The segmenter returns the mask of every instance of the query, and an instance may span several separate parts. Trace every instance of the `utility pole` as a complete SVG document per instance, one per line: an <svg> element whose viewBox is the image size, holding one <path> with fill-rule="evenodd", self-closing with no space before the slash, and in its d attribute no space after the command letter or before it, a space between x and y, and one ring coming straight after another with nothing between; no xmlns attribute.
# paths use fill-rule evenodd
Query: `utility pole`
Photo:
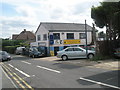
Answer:
<svg viewBox="0 0 120 90"><path fill-rule="evenodd" d="M93 40L95 47L95 51L97 55L98 49L98 48L96 36L96 32L94 23L92 23L93 27Z"/></svg>
<svg viewBox="0 0 120 90"><path fill-rule="evenodd" d="M86 58L88 53L87 41L87 28L86 19L85 22L85 29L86 41Z"/></svg>

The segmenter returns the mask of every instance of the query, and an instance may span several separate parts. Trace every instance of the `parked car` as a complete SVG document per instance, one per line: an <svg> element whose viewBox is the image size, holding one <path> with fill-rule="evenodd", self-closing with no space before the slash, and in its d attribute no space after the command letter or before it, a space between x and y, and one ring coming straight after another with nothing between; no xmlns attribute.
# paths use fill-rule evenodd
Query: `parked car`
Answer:
<svg viewBox="0 0 120 90"><path fill-rule="evenodd" d="M59 51L57 52L57 56L58 58L62 58L62 60L65 60L75 58L93 58L94 54L95 56L95 51L89 50L88 49L88 53L86 57L86 50L80 47L69 47L62 50L63 51Z"/></svg>
<svg viewBox="0 0 120 90"><path fill-rule="evenodd" d="M23 49L25 49L25 47L17 47L15 53L18 55L23 53Z"/></svg>
<svg viewBox="0 0 120 90"><path fill-rule="evenodd" d="M116 58L120 58L120 48L116 48L118 49L115 49L114 55Z"/></svg>
<svg viewBox="0 0 120 90"><path fill-rule="evenodd" d="M95 45L89 45L91 46L87 46L87 49L90 50L95 51L96 48ZM81 47L85 49L86 49L86 47L86 46L74 45L70 46L73 47Z"/></svg>
<svg viewBox="0 0 120 90"><path fill-rule="evenodd" d="M39 51L38 50L36 47L33 47L29 49L29 56L35 58L33 57L38 57L42 56L42 53Z"/></svg>
<svg viewBox="0 0 120 90"><path fill-rule="evenodd" d="M11 58L10 54L9 54L5 51L0 51L0 61L11 60Z"/></svg>
<svg viewBox="0 0 120 90"><path fill-rule="evenodd" d="M91 46L87 46L88 51L89 50L95 51L95 46L93 45L89 45ZM86 49L86 47L85 45L84 47L81 47L85 49Z"/></svg>

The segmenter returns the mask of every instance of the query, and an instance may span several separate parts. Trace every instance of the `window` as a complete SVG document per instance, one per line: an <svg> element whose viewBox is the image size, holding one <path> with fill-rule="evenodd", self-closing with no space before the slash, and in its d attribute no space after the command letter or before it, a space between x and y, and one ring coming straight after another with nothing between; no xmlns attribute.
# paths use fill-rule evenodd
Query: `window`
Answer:
<svg viewBox="0 0 120 90"><path fill-rule="evenodd" d="M74 39L74 33L67 33L67 39Z"/></svg>
<svg viewBox="0 0 120 90"><path fill-rule="evenodd" d="M79 33L79 39L85 39L86 38L86 34L84 33Z"/></svg>
<svg viewBox="0 0 120 90"><path fill-rule="evenodd" d="M37 35L37 40L40 41L41 39L40 35Z"/></svg>
<svg viewBox="0 0 120 90"><path fill-rule="evenodd" d="M60 33L53 33L53 35L54 39L58 39L59 41L60 37Z"/></svg>
<svg viewBox="0 0 120 90"><path fill-rule="evenodd" d="M79 48L74 48L74 51L84 51Z"/></svg>
<svg viewBox="0 0 120 90"><path fill-rule="evenodd" d="M73 51L73 48L69 48L64 51Z"/></svg>
<svg viewBox="0 0 120 90"><path fill-rule="evenodd" d="M47 34L43 34L43 40L47 40Z"/></svg>

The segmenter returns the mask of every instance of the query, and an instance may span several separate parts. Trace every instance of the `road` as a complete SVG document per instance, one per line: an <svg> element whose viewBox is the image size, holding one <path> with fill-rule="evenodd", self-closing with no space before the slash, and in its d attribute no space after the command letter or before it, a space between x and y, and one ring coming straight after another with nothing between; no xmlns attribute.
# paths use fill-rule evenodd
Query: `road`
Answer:
<svg viewBox="0 0 120 90"><path fill-rule="evenodd" d="M33 88L105 88L120 89L120 87L118 81L119 80L118 76L120 71L118 70L110 70L99 68L90 67L82 65L77 65L69 63L66 63L71 61L64 61L58 60L56 61L44 60L40 58L31 58L18 55L12 55L13 59L10 61L6 61L1 63L2 69L3 67L2 71L4 75L2 76L3 80L2 84L2 88L29 88L33 90L35 89Z"/></svg>

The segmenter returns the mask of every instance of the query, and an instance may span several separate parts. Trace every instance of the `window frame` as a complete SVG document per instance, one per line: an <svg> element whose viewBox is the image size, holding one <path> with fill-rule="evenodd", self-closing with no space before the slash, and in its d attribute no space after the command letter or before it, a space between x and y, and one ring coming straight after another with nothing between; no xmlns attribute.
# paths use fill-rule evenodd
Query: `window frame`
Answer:
<svg viewBox="0 0 120 90"><path fill-rule="evenodd" d="M74 51L73 48L68 48L64 51L67 52L68 52L68 49L73 49L70 51Z"/></svg>
<svg viewBox="0 0 120 90"><path fill-rule="evenodd" d="M60 40L60 33L53 33L53 37L54 40ZM55 38L54 34L55 35L56 34L58 34L59 38Z"/></svg>
<svg viewBox="0 0 120 90"><path fill-rule="evenodd" d="M46 41L47 39L47 34L43 34L43 40Z"/></svg>
<svg viewBox="0 0 120 90"><path fill-rule="evenodd" d="M66 33L66 35L67 37L66 38L69 39L75 39L74 38L74 33ZM71 36L70 34L72 34L73 36L72 38L70 37L68 38L69 37L67 36Z"/></svg>
<svg viewBox="0 0 120 90"><path fill-rule="evenodd" d="M86 39L86 34L84 33L79 33L79 39ZM83 35L85 36L82 36Z"/></svg>
<svg viewBox="0 0 120 90"><path fill-rule="evenodd" d="M41 41L41 35L37 35L37 41Z"/></svg>
<svg viewBox="0 0 120 90"><path fill-rule="evenodd" d="M76 51L75 49L79 49L79 51L83 51L82 49L79 48L73 48L73 51ZM78 50L77 51L78 51Z"/></svg>

